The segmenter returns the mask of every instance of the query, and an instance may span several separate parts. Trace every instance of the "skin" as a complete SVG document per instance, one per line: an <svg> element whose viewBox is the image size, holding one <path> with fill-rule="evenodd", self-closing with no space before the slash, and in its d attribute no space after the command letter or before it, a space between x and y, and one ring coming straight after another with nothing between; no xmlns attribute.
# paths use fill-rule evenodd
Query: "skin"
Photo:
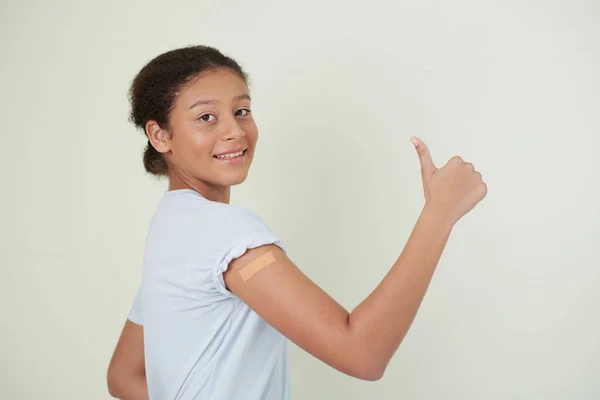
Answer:
<svg viewBox="0 0 600 400"><path fill-rule="evenodd" d="M205 72L193 79L179 94L169 117L169 126L164 127L152 120L146 124L146 133L154 148L165 156L169 169L169 190L192 189L202 194L207 199L218 202L229 203L231 186L242 183L247 177L253 158L258 136L258 130L251 113L251 103L249 90L244 80L227 68ZM124 400L148 400L148 394L145 373L143 347L143 327L128 320L124 326L110 363L107 376L109 391L112 396ZM246 149L243 162L233 165L218 160L213 156L239 148Z"/></svg>
<svg viewBox="0 0 600 400"><path fill-rule="evenodd" d="M455 156L439 169L435 166L426 145L417 138L412 138L421 164L425 205L402 252L380 284L350 313L305 275L281 249L272 244L252 249L231 262L224 276L227 288L291 341L323 362L344 373L359 379L374 381L382 377L391 359L411 326L429 285L452 230L456 223L486 196L487 187L473 165ZM164 154L169 164L170 189L194 189L211 200L229 203L230 186L244 182L251 163L258 135L255 123L250 117L236 115L238 109L250 106L248 100L234 100L248 91L244 81L226 69L202 75L181 93L171 116L171 130L164 129L153 122L148 123L147 132L155 148ZM110 367L119 371L121 386L138 393L145 384L134 371L143 370L143 328L131 328L126 324ZM242 280L239 270L270 250L276 260L247 281ZM213 155L231 149L247 146L249 158L239 165L231 166L214 159ZM217 100L212 104L189 109L196 101ZM217 119L198 123L198 118L209 113ZM121 399L140 399L147 398L122 395Z"/></svg>
<svg viewBox="0 0 600 400"><path fill-rule="evenodd" d="M124 326L116 347L110 362L107 376L107 380L109 392L113 397L126 400L148 400L148 391L146 383L144 351L143 344L143 327L127 320Z"/></svg>
<svg viewBox="0 0 600 400"><path fill-rule="evenodd" d="M170 116L170 127L162 127L154 121L149 121L146 126L146 131L153 146L164 155L169 166L169 190L184 189L194 189L210 200L229 203L231 186L241 184L246 178L254 156L254 152L258 138L258 129L250 111L250 94L246 83L236 74L226 69L221 69L204 73L192 81L189 86L180 93ZM247 149L244 162L236 165L230 165L214 158L214 155L240 148Z"/></svg>

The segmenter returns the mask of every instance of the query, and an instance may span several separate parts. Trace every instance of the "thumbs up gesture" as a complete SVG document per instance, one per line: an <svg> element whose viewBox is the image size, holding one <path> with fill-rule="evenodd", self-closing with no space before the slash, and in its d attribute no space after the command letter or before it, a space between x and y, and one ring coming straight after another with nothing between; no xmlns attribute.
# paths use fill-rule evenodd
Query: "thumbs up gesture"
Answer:
<svg viewBox="0 0 600 400"><path fill-rule="evenodd" d="M449 160L446 165L438 169L433 162L428 147L419 139L414 136L411 140L417 151L420 161L424 193L426 201L426 206L433 210L439 216L445 219L453 225L476 206L487 195L487 185L483 182L481 174L475 170L473 164L466 162L460 157L456 156Z"/></svg>

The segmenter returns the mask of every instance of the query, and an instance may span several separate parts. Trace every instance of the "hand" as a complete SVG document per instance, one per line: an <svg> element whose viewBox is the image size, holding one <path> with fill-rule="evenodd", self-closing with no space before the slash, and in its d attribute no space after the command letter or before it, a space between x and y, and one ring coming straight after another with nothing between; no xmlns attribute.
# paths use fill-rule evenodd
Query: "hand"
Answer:
<svg viewBox="0 0 600 400"><path fill-rule="evenodd" d="M419 139L414 137L410 139L415 146L420 159L424 193L426 201L426 207L434 211L436 215L447 219L452 226L461 218L475 207L487 195L487 186L482 180L481 174L475 170L473 164L466 162L460 157L456 156L449 160L445 166L439 169L434 165L428 147Z"/></svg>

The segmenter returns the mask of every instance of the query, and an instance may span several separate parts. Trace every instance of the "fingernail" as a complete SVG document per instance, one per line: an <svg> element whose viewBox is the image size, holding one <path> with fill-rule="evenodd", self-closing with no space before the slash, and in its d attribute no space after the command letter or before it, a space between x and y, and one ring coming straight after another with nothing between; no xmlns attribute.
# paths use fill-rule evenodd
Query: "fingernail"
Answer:
<svg viewBox="0 0 600 400"><path fill-rule="evenodd" d="M417 147L418 147L418 140L417 142L416 138L412 137L410 139L414 146Z"/></svg>

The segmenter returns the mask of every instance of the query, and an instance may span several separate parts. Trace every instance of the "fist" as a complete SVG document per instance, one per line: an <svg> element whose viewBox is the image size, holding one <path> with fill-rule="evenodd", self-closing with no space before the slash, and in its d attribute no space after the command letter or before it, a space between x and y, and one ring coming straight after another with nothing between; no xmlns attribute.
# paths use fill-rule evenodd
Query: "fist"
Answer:
<svg viewBox="0 0 600 400"><path fill-rule="evenodd" d="M428 148L419 138L411 138L419 156L426 206L431 209L438 215L448 220L449 224L454 224L475 207L487 195L487 185L483 182L481 174L475 170L473 164L466 162L460 157L456 156L449 160L443 167L438 169L433 162Z"/></svg>

